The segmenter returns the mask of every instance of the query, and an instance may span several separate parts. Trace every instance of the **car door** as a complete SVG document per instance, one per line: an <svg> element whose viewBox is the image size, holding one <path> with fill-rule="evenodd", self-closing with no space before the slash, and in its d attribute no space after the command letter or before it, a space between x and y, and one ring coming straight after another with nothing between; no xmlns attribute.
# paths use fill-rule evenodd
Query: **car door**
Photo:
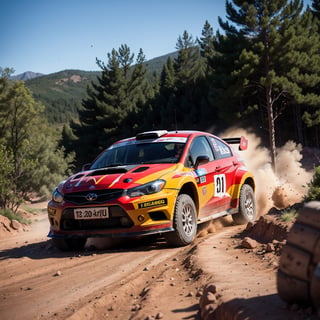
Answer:
<svg viewBox="0 0 320 320"><path fill-rule="evenodd" d="M213 197L210 203L210 206L214 212L221 212L230 208L232 197L230 193L231 188L234 182L234 177L238 163L235 158L231 149L226 143L219 139L215 137L210 136L208 139L213 150L215 159L212 164L214 190Z"/></svg>
<svg viewBox="0 0 320 320"><path fill-rule="evenodd" d="M228 192L233 182L235 167L232 151L231 151L230 147L220 140L210 136L201 136L195 138L190 147L188 156L189 166L194 166L198 156L207 156L209 160L208 163L200 165L194 172L198 186L198 191L200 208L199 219L205 219L214 214L220 213L230 208L231 200L231 196Z"/></svg>
<svg viewBox="0 0 320 320"><path fill-rule="evenodd" d="M217 189L216 185L219 184L220 180L216 181L215 180L216 169L217 165L215 165L215 158L212 147L208 139L204 136L197 136L191 143L187 157L187 167L195 167L194 173L198 188L198 192L200 208L199 217L200 219L210 215L219 211L218 207L219 207L222 199L220 196L214 196L218 192L214 190ZM195 168L196 162L198 157L207 157L209 161L196 167ZM223 192L220 190L218 195ZM222 184L224 182L221 180Z"/></svg>

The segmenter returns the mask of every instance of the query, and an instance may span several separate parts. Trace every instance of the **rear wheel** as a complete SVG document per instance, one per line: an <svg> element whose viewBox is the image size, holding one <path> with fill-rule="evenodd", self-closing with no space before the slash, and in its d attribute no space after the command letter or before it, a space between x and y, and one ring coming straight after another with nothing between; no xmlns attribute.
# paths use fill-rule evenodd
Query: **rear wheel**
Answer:
<svg viewBox="0 0 320 320"><path fill-rule="evenodd" d="M83 250L84 247L87 240L87 238L77 238L65 239L53 238L52 241L55 247L62 251L66 251Z"/></svg>
<svg viewBox="0 0 320 320"><path fill-rule="evenodd" d="M190 244L194 239L196 235L197 228L196 213L196 208L194 203L190 195L182 194L178 196L176 203L173 223L175 231L166 234L167 242L174 246L184 246Z"/></svg>
<svg viewBox="0 0 320 320"><path fill-rule="evenodd" d="M233 221L237 224L244 224L249 222L253 222L256 218L256 204L255 199L254 192L252 188L249 184L243 184L240 190L239 203L239 208L238 212L232 215Z"/></svg>

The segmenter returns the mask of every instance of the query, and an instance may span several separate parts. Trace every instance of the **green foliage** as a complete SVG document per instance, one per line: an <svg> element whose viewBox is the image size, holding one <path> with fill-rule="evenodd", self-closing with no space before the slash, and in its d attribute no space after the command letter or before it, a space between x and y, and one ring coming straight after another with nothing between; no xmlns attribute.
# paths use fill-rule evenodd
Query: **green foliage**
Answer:
<svg viewBox="0 0 320 320"><path fill-rule="evenodd" d="M87 97L86 92L87 88L92 82L97 83L97 77L101 76L101 71L64 70L59 72L35 78L25 82L26 86L31 90L34 99L42 103L45 107L44 113L50 124L57 125L64 125L73 120L78 122L78 110L81 109L82 101ZM147 71L146 75L149 80L152 81L154 73L160 74L163 66L165 63L168 57L175 58L177 55L176 51L144 62L143 63Z"/></svg>
<svg viewBox="0 0 320 320"><path fill-rule="evenodd" d="M249 124L254 121L262 128L266 127L269 135L269 144L271 152L272 164L275 165L275 145L276 131L275 121L288 113L288 108L292 108L290 115L296 111L295 118L301 118L297 104L302 108L317 108L320 104L320 95L318 89L320 85L320 41L317 26L310 11L302 11L303 5L302 1L271 0L267 1L235 1L227 1L227 22L219 21L222 28L225 32L223 35L218 33L215 44L215 48L218 54L213 57L211 66L215 70L212 88L220 88L218 95L218 100L221 104L221 116L229 123L238 115ZM297 127L298 132L302 132L301 127ZM293 125L291 129L295 130L297 126Z"/></svg>
<svg viewBox="0 0 320 320"><path fill-rule="evenodd" d="M291 208L283 210L282 209L281 215L281 219L286 222L294 221L296 218L298 214L298 213L295 209Z"/></svg>
<svg viewBox="0 0 320 320"><path fill-rule="evenodd" d="M28 197L30 193L35 193L48 196L53 188L67 173L68 167L73 157L72 155L65 157L63 148L58 148L58 137L54 130L49 127L42 115L44 109L42 105L34 100L30 92L21 81L16 81L10 82L5 75L0 80L0 160L2 164L0 171L0 207L4 209L9 209L16 213L18 208Z"/></svg>
<svg viewBox="0 0 320 320"><path fill-rule="evenodd" d="M0 215L4 216L11 220L17 220L19 223L28 225L31 224L31 220L27 219L18 213L14 213L10 210L1 210L0 208Z"/></svg>
<svg viewBox="0 0 320 320"><path fill-rule="evenodd" d="M83 100L82 108L79 112L79 123L73 122L71 124L72 133L64 127L64 138L67 145L74 142L74 148L77 154L78 165L90 161L104 148L121 137L123 137L138 129L142 122L139 113L153 95L153 87L148 83L146 75L145 58L141 49L136 58L127 45L121 45L118 50L113 49L112 52L107 54L108 59L107 63L97 59L97 65L102 69L102 73L97 79L97 81L87 88L87 98Z"/></svg>
<svg viewBox="0 0 320 320"><path fill-rule="evenodd" d="M50 124L63 124L73 119L78 119L78 110L81 106L82 99L84 99L86 95L86 89L89 84L94 81L99 74L99 72L91 72L76 70L67 70L39 77L26 81L26 85L32 92L33 98L42 103L45 107L44 113Z"/></svg>
<svg viewBox="0 0 320 320"><path fill-rule="evenodd" d="M315 168L315 172L311 181L308 185L309 189L307 194L305 198L304 199L305 202L310 201L320 201L320 166L319 166Z"/></svg>

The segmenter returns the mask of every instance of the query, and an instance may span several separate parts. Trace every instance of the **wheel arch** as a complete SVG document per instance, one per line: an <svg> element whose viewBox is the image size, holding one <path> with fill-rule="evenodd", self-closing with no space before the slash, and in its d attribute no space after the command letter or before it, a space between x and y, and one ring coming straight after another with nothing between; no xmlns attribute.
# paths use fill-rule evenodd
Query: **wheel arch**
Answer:
<svg viewBox="0 0 320 320"><path fill-rule="evenodd" d="M253 190L254 194L256 190L256 186L255 181L253 175L248 172L244 173L246 174L241 174L236 176L234 187L235 189L233 193L236 199L239 199L241 187L245 184L247 184L251 186Z"/></svg>
<svg viewBox="0 0 320 320"><path fill-rule="evenodd" d="M192 182L186 182L181 188L178 194L178 195L182 194L186 194L190 196L194 202L197 212L197 216L199 213L199 199L196 187Z"/></svg>

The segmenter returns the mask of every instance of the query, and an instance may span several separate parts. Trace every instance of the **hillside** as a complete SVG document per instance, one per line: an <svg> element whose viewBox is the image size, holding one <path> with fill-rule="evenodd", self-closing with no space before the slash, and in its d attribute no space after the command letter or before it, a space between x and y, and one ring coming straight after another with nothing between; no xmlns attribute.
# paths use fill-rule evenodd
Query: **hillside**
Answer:
<svg viewBox="0 0 320 320"><path fill-rule="evenodd" d="M42 103L45 107L45 112L50 123L59 124L67 122L71 119L77 117L77 110L81 105L81 101L86 95L86 87L93 81L95 81L100 72L96 71L95 72L76 70L65 70L63 71L36 78L26 81L26 86L32 91L34 98Z"/></svg>
<svg viewBox="0 0 320 320"><path fill-rule="evenodd" d="M26 86L32 91L34 98L45 106L45 112L50 123L60 125L77 118L77 111L81 106L81 102L86 96L86 89L89 84L96 81L97 77L102 71L63 70L59 72L40 76L26 81ZM175 58L178 53L172 53L152 59L146 62L147 70L150 75L156 71L160 75L163 66L167 60L168 57Z"/></svg>

